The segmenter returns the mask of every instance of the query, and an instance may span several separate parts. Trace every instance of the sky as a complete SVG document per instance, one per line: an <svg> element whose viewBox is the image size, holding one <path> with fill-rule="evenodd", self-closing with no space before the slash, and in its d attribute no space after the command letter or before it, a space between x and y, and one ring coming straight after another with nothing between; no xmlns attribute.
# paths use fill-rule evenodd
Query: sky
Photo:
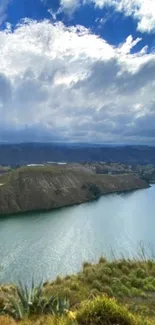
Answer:
<svg viewBox="0 0 155 325"><path fill-rule="evenodd" d="M0 142L29 142L33 141L46 142L77 142L127 144L142 144L155 145L155 0L0 0Z"/></svg>

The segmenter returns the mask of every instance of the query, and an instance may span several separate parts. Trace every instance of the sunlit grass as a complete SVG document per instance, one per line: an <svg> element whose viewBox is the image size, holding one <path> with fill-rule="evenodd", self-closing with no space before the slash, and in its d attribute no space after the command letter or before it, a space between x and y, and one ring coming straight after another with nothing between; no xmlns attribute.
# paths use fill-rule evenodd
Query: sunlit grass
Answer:
<svg viewBox="0 0 155 325"><path fill-rule="evenodd" d="M82 323L78 323L81 316L78 316L76 319L70 318L68 313L70 312L72 316L85 314L85 312L89 310L89 315L88 319L92 317L93 312L91 302L95 300L97 304L95 308L101 308L101 303L109 305L109 302L114 305L109 308L118 307L115 309L119 310L120 306L126 306L126 315L132 315L128 318L134 319L135 323L125 321L117 324L122 325L149 325L147 318L148 316L151 320L151 325L155 324L155 265L155 259L145 259L147 258L127 259L123 258L119 260L115 259L110 261L103 257L102 256L97 264L92 264L88 261L83 263L82 270L78 274L65 276L64 278L59 276L52 282L45 282L41 288L39 300L35 300L34 311L32 307L30 313L26 313L22 315L23 320L18 324L23 325L51 325L55 324L60 325L67 325L88 324L97 325L103 323L98 323L92 318L92 323ZM69 300L69 307L65 307L62 317L58 312L57 315L49 316L52 312L53 305L49 308L50 297L57 297ZM1 286L0 290L1 296L0 305L1 311L7 305L11 292L16 298L18 303L21 303L19 298L18 291L13 287L5 286ZM0 325L8 325L8 317L0 317ZM14 325L14 321L10 320L10 325ZM42 308L44 305L44 301L47 308ZM21 317L14 317L15 319L19 319ZM107 322L106 324L111 325L112 323ZM111 317L109 313L109 319Z"/></svg>

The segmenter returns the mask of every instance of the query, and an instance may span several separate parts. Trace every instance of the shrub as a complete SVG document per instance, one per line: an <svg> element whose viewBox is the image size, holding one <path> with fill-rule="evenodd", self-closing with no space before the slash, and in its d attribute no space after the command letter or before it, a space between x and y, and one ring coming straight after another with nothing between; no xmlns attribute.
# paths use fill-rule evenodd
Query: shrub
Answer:
<svg viewBox="0 0 155 325"><path fill-rule="evenodd" d="M107 262L106 257L105 259L102 255L99 260L100 265L102 263L106 263Z"/></svg>
<svg viewBox="0 0 155 325"><path fill-rule="evenodd" d="M72 297L72 292L69 288L65 288L61 290L61 297L69 299Z"/></svg>
<svg viewBox="0 0 155 325"><path fill-rule="evenodd" d="M100 293L97 289L93 288L90 292L89 299L93 298L97 296L99 296Z"/></svg>
<svg viewBox="0 0 155 325"><path fill-rule="evenodd" d="M77 313L77 320L78 324L83 325L102 325L100 324L108 325L112 325L116 324L123 325L134 325L136 324L134 316L130 313L129 313L127 309L118 305L114 299L110 299L106 297L97 297L92 301L88 301L83 304Z"/></svg>
<svg viewBox="0 0 155 325"><path fill-rule="evenodd" d="M131 272L130 271L128 267L124 265L122 267L122 272L127 275Z"/></svg>
<svg viewBox="0 0 155 325"><path fill-rule="evenodd" d="M135 272L137 277L139 278L143 278L142 279L146 277L146 271L144 269L140 268L138 268Z"/></svg>
<svg viewBox="0 0 155 325"><path fill-rule="evenodd" d="M97 289L97 290L102 291L102 285L98 280L94 280L91 287Z"/></svg>
<svg viewBox="0 0 155 325"><path fill-rule="evenodd" d="M148 260L147 262L149 269L152 269L154 265L155 265L153 260Z"/></svg>
<svg viewBox="0 0 155 325"><path fill-rule="evenodd" d="M110 267L106 267L106 266L102 268L103 274L110 275L108 276L112 275L112 271Z"/></svg>
<svg viewBox="0 0 155 325"><path fill-rule="evenodd" d="M123 296L131 297L131 292L129 288L128 288L124 285L123 284L120 288L121 293L122 291Z"/></svg>
<svg viewBox="0 0 155 325"><path fill-rule="evenodd" d="M153 283L151 282L155 279L154 278L153 276L150 276L143 280L144 282L144 284Z"/></svg>
<svg viewBox="0 0 155 325"><path fill-rule="evenodd" d="M117 269L118 267L121 271L124 266L124 260L119 260L116 265L117 265Z"/></svg>
<svg viewBox="0 0 155 325"><path fill-rule="evenodd" d="M86 275L86 276L91 272L95 273L94 272L94 270L92 266L86 266L83 271L84 275Z"/></svg>
<svg viewBox="0 0 155 325"><path fill-rule="evenodd" d="M103 292L106 293L109 297L113 297L114 295L112 288L111 288L108 286L104 286L102 289Z"/></svg>
<svg viewBox="0 0 155 325"><path fill-rule="evenodd" d="M108 276L108 274L105 274L105 269L107 269L103 264L99 264L99 267L97 269L97 273L96 271L97 278L101 279L103 275Z"/></svg>
<svg viewBox="0 0 155 325"><path fill-rule="evenodd" d="M85 261L84 263L83 261L83 269L84 269L93 265L89 262Z"/></svg>
<svg viewBox="0 0 155 325"><path fill-rule="evenodd" d="M129 288L131 288L131 284L129 280L128 280L125 285Z"/></svg>
<svg viewBox="0 0 155 325"><path fill-rule="evenodd" d="M141 292L140 295L140 297L146 299L147 297L146 293L145 292Z"/></svg>
<svg viewBox="0 0 155 325"><path fill-rule="evenodd" d="M112 280L112 284L115 285L121 285L121 282L119 278L114 277Z"/></svg>
<svg viewBox="0 0 155 325"><path fill-rule="evenodd" d="M126 284L128 282L129 278L127 276L123 275L120 279L120 281L124 284Z"/></svg>
<svg viewBox="0 0 155 325"><path fill-rule="evenodd" d="M131 286L135 287L136 288L143 288L144 287L144 283L142 279L134 277L130 279L132 280L129 282L131 282Z"/></svg>
<svg viewBox="0 0 155 325"><path fill-rule="evenodd" d="M43 294L43 287L42 283L37 287L34 286L34 282L32 280L32 284L30 289L29 290L27 286L23 286L21 282L17 288L17 297L15 296L9 296L9 302L7 306L3 308L3 313L10 315L14 318L18 320L18 319L22 319L26 317L28 317L34 314L62 314L68 307L68 301L65 299L60 299L53 295L49 297L44 297Z"/></svg>
<svg viewBox="0 0 155 325"><path fill-rule="evenodd" d="M120 291L118 291L117 294L118 297L123 298L124 296L124 294Z"/></svg>
<svg viewBox="0 0 155 325"><path fill-rule="evenodd" d="M131 288L131 292L130 290L132 296L135 297L137 297L141 295L141 290L140 290L136 288Z"/></svg>
<svg viewBox="0 0 155 325"><path fill-rule="evenodd" d="M71 278L71 276L70 275L66 275L65 278L65 280L70 280Z"/></svg>
<svg viewBox="0 0 155 325"><path fill-rule="evenodd" d="M147 291L154 292L155 291L155 287L150 283L149 283L144 286L144 290Z"/></svg>
<svg viewBox="0 0 155 325"><path fill-rule="evenodd" d="M4 307L6 298L5 298L3 294L1 295L0 296L0 310Z"/></svg>
<svg viewBox="0 0 155 325"><path fill-rule="evenodd" d="M95 273L91 270L91 272L90 270L87 276L86 275L86 280L88 283L92 283L96 278L96 277Z"/></svg>
<svg viewBox="0 0 155 325"><path fill-rule="evenodd" d="M55 284L59 285L62 284L62 280L61 276L58 275L55 280Z"/></svg>
<svg viewBox="0 0 155 325"><path fill-rule="evenodd" d="M104 283L109 284L111 280L109 276L105 274L103 274L101 278L101 281Z"/></svg>
<svg viewBox="0 0 155 325"><path fill-rule="evenodd" d="M72 282L70 286L71 290L73 290L78 291L79 289L79 284L76 282Z"/></svg>

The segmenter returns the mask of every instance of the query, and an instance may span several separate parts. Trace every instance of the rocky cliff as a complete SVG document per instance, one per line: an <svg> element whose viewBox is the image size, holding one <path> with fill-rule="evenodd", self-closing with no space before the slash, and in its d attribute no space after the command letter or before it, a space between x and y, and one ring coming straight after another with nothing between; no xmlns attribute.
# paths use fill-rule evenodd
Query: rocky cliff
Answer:
<svg viewBox="0 0 155 325"><path fill-rule="evenodd" d="M143 180L131 174L117 175L118 176L108 175L102 175L96 174L92 171L86 169L59 167L53 166L51 167L31 167L21 168L6 174L0 177L0 214L5 214L38 210L48 210L54 208L77 204L94 199L104 194L109 193L139 189L148 187L148 184Z"/></svg>

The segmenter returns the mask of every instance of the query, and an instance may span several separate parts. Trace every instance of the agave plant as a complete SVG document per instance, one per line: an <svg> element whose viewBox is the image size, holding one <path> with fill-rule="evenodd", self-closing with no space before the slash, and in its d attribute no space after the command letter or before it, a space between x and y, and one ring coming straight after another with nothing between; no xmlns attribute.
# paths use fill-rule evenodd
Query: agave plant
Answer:
<svg viewBox="0 0 155 325"><path fill-rule="evenodd" d="M8 314L15 318L16 319L23 319L24 317L28 317L33 314L58 314L60 315L64 313L69 308L69 304L67 299L57 297L56 295L53 295L49 297L45 297L43 294L43 286L42 281L37 288L36 286L35 288L34 282L32 279L32 283L30 288L29 288L25 285L23 285L19 280L19 284L17 287L17 296L10 296L8 299L8 305L3 309L3 313Z"/></svg>

